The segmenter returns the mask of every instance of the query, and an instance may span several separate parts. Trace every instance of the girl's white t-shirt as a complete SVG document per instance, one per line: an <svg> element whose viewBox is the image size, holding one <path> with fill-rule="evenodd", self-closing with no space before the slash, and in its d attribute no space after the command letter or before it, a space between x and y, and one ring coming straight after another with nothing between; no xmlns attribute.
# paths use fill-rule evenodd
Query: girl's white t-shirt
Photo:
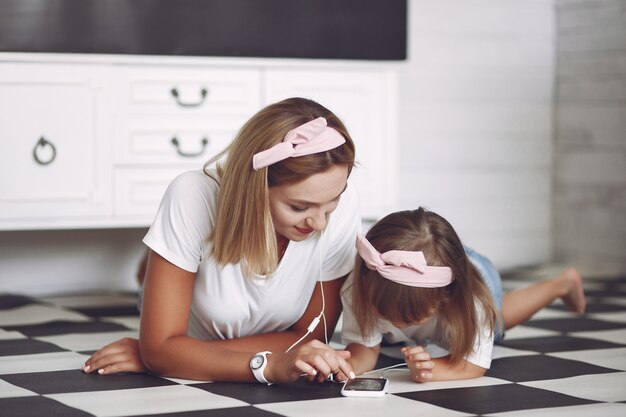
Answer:
<svg viewBox="0 0 626 417"><path fill-rule="evenodd" d="M277 270L272 275L245 277L242 264L230 264L220 268L211 257L211 243L208 238L215 222L217 196L220 186L201 170L185 172L175 178L166 191L154 221L143 241L151 249L173 264L185 270L196 274L188 330L188 336L204 340L229 339L264 333L284 331L299 319L308 305L317 280L328 281L347 275L353 268L356 253L354 241L360 228L360 218L358 210L358 197L354 186L349 183L336 208L330 216L324 233L312 235L302 242L290 241ZM247 239L245 235L236 238Z"/></svg>
<svg viewBox="0 0 626 417"><path fill-rule="evenodd" d="M383 341L393 344L398 343L403 343L407 345L425 345L428 352L428 345L432 343L448 351L450 339L445 324L436 314L423 324L413 325L402 328L398 328L388 321L383 319L379 320L370 337L366 339L362 336L352 306L352 286L353 274L344 283L341 294L343 309L342 335L341 339L343 344L356 343L369 347L377 346ZM493 334L488 326L483 325L480 329L480 333L474 342L473 351L464 359L485 369L490 368L494 339ZM478 308L478 321L483 323L484 312Z"/></svg>

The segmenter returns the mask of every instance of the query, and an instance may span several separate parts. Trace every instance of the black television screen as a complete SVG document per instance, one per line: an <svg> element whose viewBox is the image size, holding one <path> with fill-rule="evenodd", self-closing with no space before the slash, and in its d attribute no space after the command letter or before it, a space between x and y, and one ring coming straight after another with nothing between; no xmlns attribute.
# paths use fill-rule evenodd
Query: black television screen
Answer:
<svg viewBox="0 0 626 417"><path fill-rule="evenodd" d="M0 51L11 52L88 53L119 54L294 58L387 60L406 60L407 16L407 0L96 0L1 0L0 5Z"/></svg>

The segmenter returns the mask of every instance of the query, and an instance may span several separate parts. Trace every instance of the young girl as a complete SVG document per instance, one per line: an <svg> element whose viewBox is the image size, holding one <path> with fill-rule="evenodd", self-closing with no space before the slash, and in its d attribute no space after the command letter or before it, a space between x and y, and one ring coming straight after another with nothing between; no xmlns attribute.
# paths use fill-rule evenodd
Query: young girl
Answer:
<svg viewBox="0 0 626 417"><path fill-rule="evenodd" d="M344 125L332 112L311 100L293 98L268 106L257 113L243 126L230 146L206 165L217 161L217 169L187 172L176 178L166 191L154 222L143 242L150 248L144 282L139 340L124 339L105 346L86 361L83 371L103 374L149 370L160 375L200 380L229 381L292 382L304 374L322 379L335 370L353 376L346 352L336 352L323 343L325 330L332 332L341 310L339 290L354 264L355 251L353 239L360 227L357 195L347 180L354 163L354 145ZM315 326L322 319L324 325Z"/></svg>
<svg viewBox="0 0 626 417"><path fill-rule="evenodd" d="M420 207L416 210L393 213L382 219L370 229L365 238L358 236L356 245L359 256L353 275L347 280L342 293L344 308L342 339L351 355L349 361L357 374L374 369L382 341L407 344L401 350L413 380L417 382L463 379L481 377L490 366L493 343L502 338L504 331L526 320L542 308L561 298L573 312L583 315L585 308L585 301L580 275L573 269L567 269L560 276L502 296L500 277L495 269L487 259L464 247L452 226L445 219ZM432 358L422 346L432 341L450 352L446 357Z"/></svg>

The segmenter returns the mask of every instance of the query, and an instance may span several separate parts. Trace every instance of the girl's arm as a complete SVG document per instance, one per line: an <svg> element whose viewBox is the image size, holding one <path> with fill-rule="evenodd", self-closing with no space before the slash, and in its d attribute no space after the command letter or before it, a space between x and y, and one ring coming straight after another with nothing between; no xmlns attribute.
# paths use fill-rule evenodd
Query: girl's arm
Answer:
<svg viewBox="0 0 626 417"><path fill-rule="evenodd" d="M345 360L347 353L337 353L321 342L302 343L315 339L323 340L324 328L322 323L299 345L286 355L284 351L304 334L311 321L318 315L321 309L321 293L318 285L304 314L288 331L271 333L229 340L202 341L186 336L195 275L173 265L155 252L151 252L145 281L141 320L140 342L134 347L128 340L116 342L93 355L86 363L88 372L103 368L102 373L113 373L127 370L141 371L143 366L158 374L200 380L243 381L255 381L248 362L255 352L269 350L274 353L268 356L266 375L272 382L288 382L297 379L301 373L326 375L338 369L351 373L351 368ZM326 319L331 334L341 311L339 293L343 278L324 283L324 291L326 299ZM116 354L104 355L125 342L125 355ZM131 361L138 347L140 351L142 363ZM126 366L117 366L123 362Z"/></svg>
<svg viewBox="0 0 626 417"><path fill-rule="evenodd" d="M349 361L356 375L359 375L365 372L373 370L376 364L380 351L380 345L369 347L356 343L350 343L345 349L351 353Z"/></svg>
<svg viewBox="0 0 626 417"><path fill-rule="evenodd" d="M452 380L471 379L483 376L487 370L466 360L462 360L455 364L452 363L449 356L442 357L433 359L420 345L415 347L405 347L401 350L405 357L405 360L410 371L412 380L416 382L423 382Z"/></svg>

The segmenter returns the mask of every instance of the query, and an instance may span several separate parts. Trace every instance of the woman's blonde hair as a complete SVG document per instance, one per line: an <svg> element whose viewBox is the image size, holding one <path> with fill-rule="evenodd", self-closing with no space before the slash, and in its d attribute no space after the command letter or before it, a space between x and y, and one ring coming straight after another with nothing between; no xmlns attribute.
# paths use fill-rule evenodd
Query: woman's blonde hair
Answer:
<svg viewBox="0 0 626 417"><path fill-rule="evenodd" d="M380 317L396 323L415 323L436 313L446 327L450 343L449 349L452 363L457 363L472 352L474 341L480 334L481 325L487 325L493 331L497 323L497 315L492 296L475 267L471 263L457 234L449 222L435 213L420 208L416 210L392 213L379 221L370 229L366 236L373 246L382 253L392 250L422 251L429 266L447 266L451 268L454 281L447 286L438 288L419 288L406 286L381 277L376 271L370 270L358 255L355 270L355 277L352 289L353 307L362 335L366 338L371 335ZM482 324L475 304L480 303L485 312Z"/></svg>
<svg viewBox="0 0 626 417"><path fill-rule="evenodd" d="M270 213L269 194L270 187L299 182L315 174L324 172L336 165L346 165L350 174L355 160L354 143L340 119L329 110L312 100L301 98L290 98L263 108L246 122L228 147L205 164L205 172L219 183L216 218L213 231L209 237L213 245L212 256L220 266L233 263L243 263L245 273L267 275L275 271L278 261L276 234ZM347 141L339 147L323 152L284 160L256 171L252 166L253 155L269 148L282 141L287 132L318 117L326 117L327 125L342 134ZM207 172L207 167L215 162L217 176Z"/></svg>

